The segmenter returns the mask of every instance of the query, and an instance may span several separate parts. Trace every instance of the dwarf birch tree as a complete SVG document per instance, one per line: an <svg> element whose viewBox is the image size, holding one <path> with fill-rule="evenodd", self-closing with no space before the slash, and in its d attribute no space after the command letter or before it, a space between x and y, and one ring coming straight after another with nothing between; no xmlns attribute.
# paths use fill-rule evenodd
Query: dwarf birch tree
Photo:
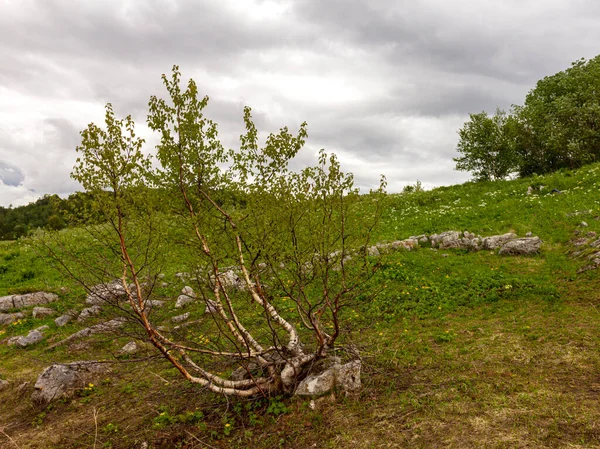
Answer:
<svg viewBox="0 0 600 449"><path fill-rule="evenodd" d="M171 77L162 76L168 94L167 98L150 97L148 127L159 135L154 170L142 151L143 141L135 137L133 120L118 121L108 105L105 129L92 124L82 132L79 161L72 174L95 199L94 206L107 218L101 236L113 250L119 281L127 301L118 307L143 329L144 337L188 380L217 393L245 396L265 395L274 392L291 392L319 361L331 356L343 331L344 309L359 295L376 268L365 254L373 229L380 216L384 187L361 197L353 185L353 176L342 171L337 158L322 151L317 164L298 172L291 171L288 164L304 146L307 135L306 122L294 134L285 127L267 137L262 147L249 108L244 109L245 132L240 138L240 149L226 151L219 141L216 124L203 115L209 98L200 96L193 80L182 86L180 72L175 65ZM184 326L165 326L153 312L154 300L166 298L156 285L156 265L148 262L162 257L191 275L200 301L191 306L197 319Z"/></svg>

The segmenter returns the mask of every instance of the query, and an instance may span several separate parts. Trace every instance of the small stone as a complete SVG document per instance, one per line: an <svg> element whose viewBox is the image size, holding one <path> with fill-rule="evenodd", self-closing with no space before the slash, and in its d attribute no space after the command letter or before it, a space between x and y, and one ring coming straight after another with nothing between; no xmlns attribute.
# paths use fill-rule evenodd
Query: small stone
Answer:
<svg viewBox="0 0 600 449"><path fill-rule="evenodd" d="M188 312L183 314L182 314L171 318L172 322L176 323L180 323L189 319L190 315L190 313Z"/></svg>
<svg viewBox="0 0 600 449"><path fill-rule="evenodd" d="M580 225L583 227L587 227L588 225L588 223L584 221L582 221Z"/></svg>
<svg viewBox="0 0 600 449"><path fill-rule="evenodd" d="M126 354L131 354L129 355L135 354L138 350L139 349L137 344L135 341L131 341L125 345L121 348L120 352Z"/></svg>
<svg viewBox="0 0 600 449"><path fill-rule="evenodd" d="M375 257L380 256L380 252L379 249L375 246L370 246L372 247L367 248L367 255L373 257Z"/></svg>
<svg viewBox="0 0 600 449"><path fill-rule="evenodd" d="M445 253L441 254L441 257L449 257L449 254Z"/></svg>
<svg viewBox="0 0 600 449"><path fill-rule="evenodd" d="M38 330L32 330L25 336L14 337L8 340L8 345L15 345L24 348L39 342L43 340L43 334Z"/></svg>
<svg viewBox="0 0 600 449"><path fill-rule="evenodd" d="M116 280L110 283L96 285L91 288L90 292L86 298L86 303L92 305L100 305L109 302L116 302L126 296L126 292L121 280Z"/></svg>
<svg viewBox="0 0 600 449"><path fill-rule="evenodd" d="M78 318L77 319L78 322L82 322L86 320L91 317L99 315L101 311L101 307L98 305L94 305L94 306L87 308L83 309L80 313Z"/></svg>
<svg viewBox="0 0 600 449"><path fill-rule="evenodd" d="M31 382L27 381L22 383L17 387L17 392L20 394L22 394L29 386Z"/></svg>
<svg viewBox="0 0 600 449"><path fill-rule="evenodd" d="M532 232L527 232L526 235L526 237L531 237L533 235Z"/></svg>
<svg viewBox="0 0 600 449"><path fill-rule="evenodd" d="M1 391L5 389L9 386L9 382L3 379L0 379L0 391Z"/></svg>
<svg viewBox="0 0 600 449"><path fill-rule="evenodd" d="M186 286L182 289L180 297L179 295L178 297L175 306L175 308L181 308L185 306L187 304L194 302L197 298L195 293L191 287L187 286Z"/></svg>
<svg viewBox="0 0 600 449"><path fill-rule="evenodd" d="M146 300L145 303L146 308L152 309L153 308L160 308L164 306L165 302L160 300Z"/></svg>
<svg viewBox="0 0 600 449"><path fill-rule="evenodd" d="M213 314L218 312L218 307L216 302L210 299L206 299L205 312L205 314Z"/></svg>
<svg viewBox="0 0 600 449"><path fill-rule="evenodd" d="M17 313L8 314L0 313L0 326L12 323L24 318L26 314L19 312Z"/></svg>
<svg viewBox="0 0 600 449"><path fill-rule="evenodd" d="M181 294L196 298L196 295L191 286L184 286L181 291Z"/></svg>
<svg viewBox="0 0 600 449"><path fill-rule="evenodd" d="M32 314L34 319L37 319L49 316L56 314L56 312L54 309L43 307L34 307L33 312Z"/></svg>
<svg viewBox="0 0 600 449"><path fill-rule="evenodd" d="M59 317L54 320L55 324L59 327L63 327L64 326L74 318L75 317L71 314L66 314Z"/></svg>

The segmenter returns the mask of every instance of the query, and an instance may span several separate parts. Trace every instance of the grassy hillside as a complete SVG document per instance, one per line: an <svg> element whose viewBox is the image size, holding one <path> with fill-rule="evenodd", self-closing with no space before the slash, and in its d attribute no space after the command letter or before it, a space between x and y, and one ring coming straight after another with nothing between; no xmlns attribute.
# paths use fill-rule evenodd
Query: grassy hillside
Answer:
<svg viewBox="0 0 600 449"><path fill-rule="evenodd" d="M30 317L0 328L0 341L45 324L51 326L46 340L30 348L21 349L0 344L0 378L10 381L10 387L0 392L0 448L142 447L143 442L154 448L339 448L427 448L600 447L600 330L600 270L578 271L587 264L583 257L573 258L574 238L596 239L592 233L600 233L600 165L594 164L573 172L565 171L542 177L444 187L430 191L393 195L375 240L388 241L449 230L468 231L485 236L513 231L522 237L529 231L544 241L540 255L529 257L502 257L490 251L434 250L424 246L414 251L399 251L384 257L377 279L378 296L365 295L347 314L345 346L355 345L363 361L363 389L356 395L320 399L314 408L306 399L280 397L253 401L220 398L186 383L162 361L153 359L149 350L143 350L138 363L116 351L131 338L106 335L50 350L48 346L83 327L74 323L58 329L51 318L34 320ZM40 290L57 292L62 300L49 306L59 312L82 307L83 290L61 276L24 241L0 242L0 296ZM51 362L99 358L115 361L109 373L71 398L43 408L29 400L36 377ZM165 271L169 280L178 269L174 265Z"/></svg>

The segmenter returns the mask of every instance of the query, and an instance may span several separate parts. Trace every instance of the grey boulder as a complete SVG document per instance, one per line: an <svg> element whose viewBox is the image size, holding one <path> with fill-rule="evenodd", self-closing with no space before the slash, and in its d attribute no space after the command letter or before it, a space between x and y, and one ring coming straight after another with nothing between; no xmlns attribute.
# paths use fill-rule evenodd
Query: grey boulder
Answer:
<svg viewBox="0 0 600 449"><path fill-rule="evenodd" d="M46 368L39 376L34 386L35 390L32 395L32 401L40 403L48 403L55 399L71 396L77 388L81 388L91 379L94 374L101 373L106 371L106 366L97 362L88 362L80 361L67 364L54 364Z"/></svg>
<svg viewBox="0 0 600 449"><path fill-rule="evenodd" d="M15 295L0 297L0 311L7 311L11 309L20 309L25 307L51 303L56 301L59 299L56 294L44 292L36 292L22 295Z"/></svg>
<svg viewBox="0 0 600 449"><path fill-rule="evenodd" d="M538 253L540 249L542 242L539 237L525 237L523 238L517 238L509 241L503 244L499 251L499 255L530 255Z"/></svg>

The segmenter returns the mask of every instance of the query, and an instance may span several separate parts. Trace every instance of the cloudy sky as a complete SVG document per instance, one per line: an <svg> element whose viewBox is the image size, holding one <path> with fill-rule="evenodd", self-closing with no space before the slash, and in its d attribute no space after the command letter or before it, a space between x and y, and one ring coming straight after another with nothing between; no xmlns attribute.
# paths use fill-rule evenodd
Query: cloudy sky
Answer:
<svg viewBox="0 0 600 449"><path fill-rule="evenodd" d="M600 3L595 0L271 0L0 0L0 206L25 204L49 192L65 195L80 188L69 176L81 130L90 122L102 123L104 105L111 101L119 117L132 113L141 134L149 134L144 125L150 94L165 94L159 77L178 63L185 78L192 77L211 101L207 112L219 125L221 139L227 147L236 147L242 128L242 106L250 105L261 131L274 131L286 125L294 129L307 120L310 140L296 165L311 163L320 147L338 153L345 169L354 172L359 187L375 187L381 173L387 176L391 192L420 180L427 187L465 182L470 176L453 170L458 131L470 113L518 104L539 79L568 67L575 59L595 57L600 39Z"/></svg>

